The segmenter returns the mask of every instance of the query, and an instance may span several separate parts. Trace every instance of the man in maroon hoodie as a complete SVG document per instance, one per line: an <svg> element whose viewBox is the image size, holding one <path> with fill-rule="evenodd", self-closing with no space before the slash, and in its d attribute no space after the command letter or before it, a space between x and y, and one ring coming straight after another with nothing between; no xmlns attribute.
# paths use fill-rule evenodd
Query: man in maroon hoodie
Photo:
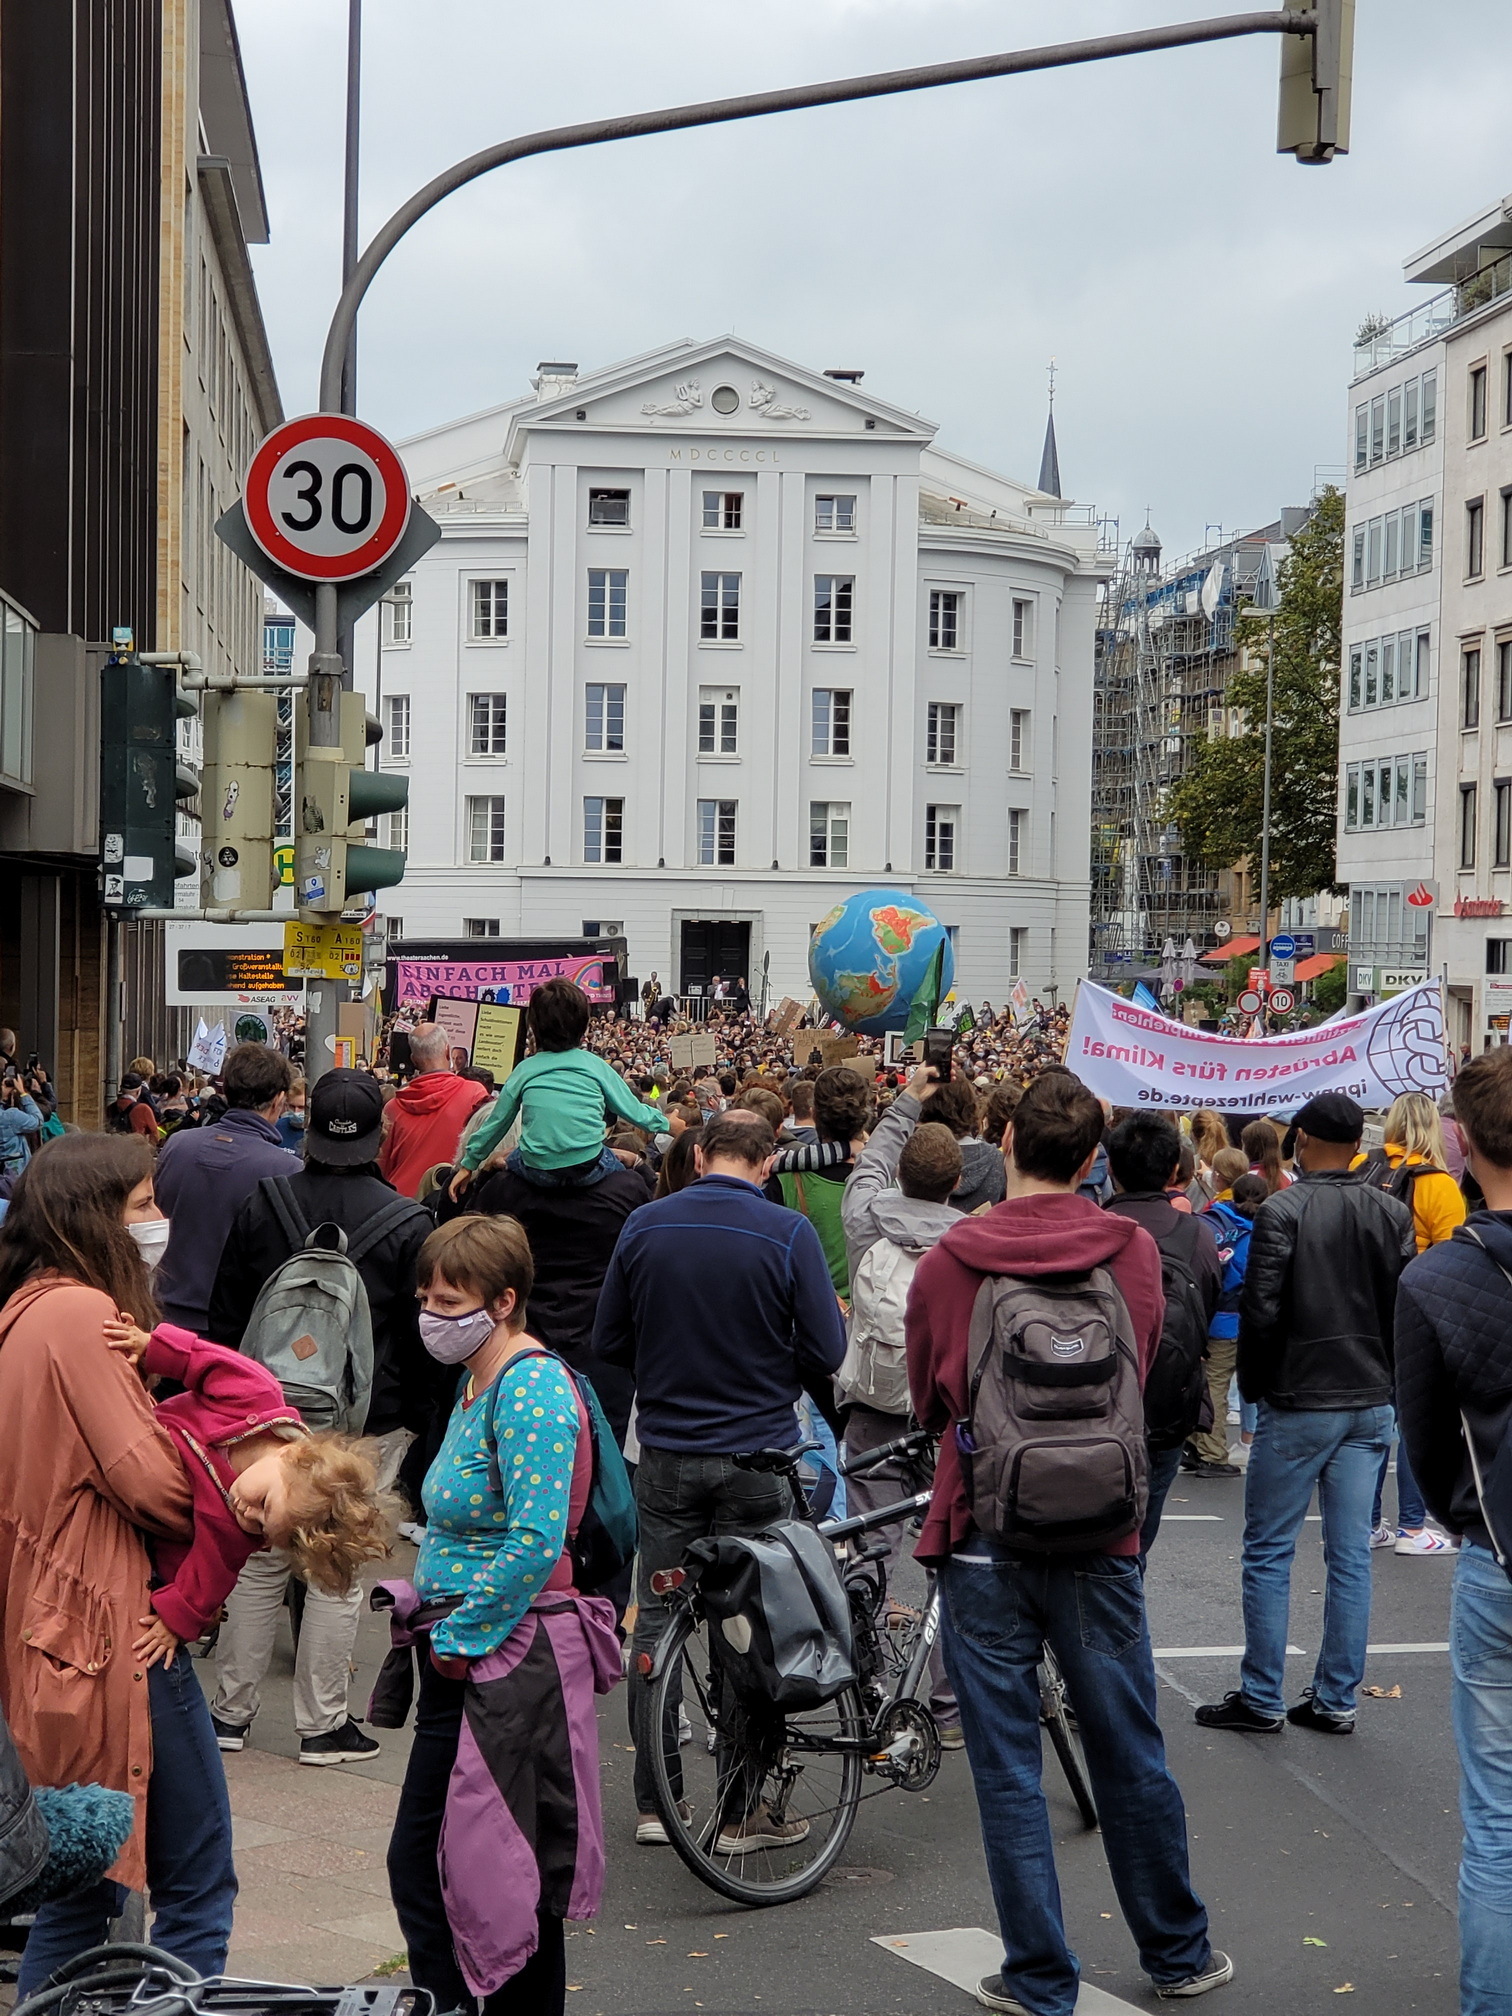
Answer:
<svg viewBox="0 0 1512 2016"><path fill-rule="evenodd" d="M1007 1198L987 1214L962 1220L919 1262L905 1319L909 1378L917 1418L942 1436L933 1500L916 1553L941 1577L944 1660L957 1694L1005 1955L1002 1971L977 1986L981 2005L1021 2016L1073 2016L1080 1970L1065 1938L1050 1830L1042 1788L1037 1668L1046 1642L1058 1658L1078 1719L1114 1884L1145 1968L1162 1999L1198 1996L1232 1978L1232 1962L1209 1946L1207 1911L1191 1888L1183 1800L1166 1764L1138 1558L1138 1530L1094 1553L1018 1552L976 1529L963 1479L954 1429L970 1417L966 1345L975 1297L987 1276L1069 1275L1106 1267L1123 1295L1139 1350L1141 1386L1158 1345L1164 1312L1158 1249L1146 1230L1076 1194L1097 1153L1105 1123L1099 1103L1071 1073L1055 1067L1028 1087L1004 1134Z"/></svg>
<svg viewBox="0 0 1512 2016"><path fill-rule="evenodd" d="M385 1115L386 1131L379 1159L380 1172L402 1196L417 1197L422 1179L431 1168L455 1161L461 1134L474 1110L489 1096L481 1083L459 1077L453 1070L449 1041L444 1031L434 1023L420 1023L410 1035L410 1052L417 1074L392 1099Z"/></svg>

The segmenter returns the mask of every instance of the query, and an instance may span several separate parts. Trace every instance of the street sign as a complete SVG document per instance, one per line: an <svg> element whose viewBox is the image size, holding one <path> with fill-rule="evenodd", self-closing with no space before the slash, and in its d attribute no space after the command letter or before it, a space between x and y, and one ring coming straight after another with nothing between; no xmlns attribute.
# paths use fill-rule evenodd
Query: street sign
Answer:
<svg viewBox="0 0 1512 2016"><path fill-rule="evenodd" d="M1290 1014L1296 1006L1296 998L1289 988L1279 987L1272 990L1270 1001L1270 1006L1273 1012L1279 1014Z"/></svg>
<svg viewBox="0 0 1512 2016"><path fill-rule="evenodd" d="M294 880L295 848L293 842L281 842L273 848L273 860L278 886L292 888Z"/></svg>
<svg viewBox="0 0 1512 2016"><path fill-rule="evenodd" d="M1270 941L1270 951L1273 958L1280 960L1291 960L1295 958L1297 948L1295 939L1289 934L1281 933L1272 937Z"/></svg>
<svg viewBox="0 0 1512 2016"><path fill-rule="evenodd" d="M1351 964L1350 969L1350 991L1361 994L1374 994L1376 990L1377 970L1373 965L1363 964Z"/></svg>
<svg viewBox="0 0 1512 2016"><path fill-rule="evenodd" d="M1426 969L1392 969L1383 967L1378 970L1376 993L1385 996L1407 991L1425 983L1429 977Z"/></svg>
<svg viewBox="0 0 1512 2016"><path fill-rule="evenodd" d="M1239 994L1236 1005L1240 1012L1247 1014L1259 1013L1263 1005L1261 995L1253 989L1247 989Z"/></svg>
<svg viewBox="0 0 1512 2016"><path fill-rule="evenodd" d="M1249 968L1248 979L1250 988L1263 991L1267 988L1269 981L1268 969L1259 966Z"/></svg>
<svg viewBox="0 0 1512 2016"><path fill-rule="evenodd" d="M364 936L360 925L291 921L284 926L284 970L286 974L341 979L361 980Z"/></svg>
<svg viewBox="0 0 1512 2016"><path fill-rule="evenodd" d="M1273 957L1270 968L1270 975L1272 987L1292 985L1295 979L1296 960L1290 957L1284 958Z"/></svg>
<svg viewBox="0 0 1512 2016"><path fill-rule="evenodd" d="M1226 920L1220 919L1213 924L1213 933L1221 942L1228 939L1232 933L1232 924Z"/></svg>
<svg viewBox="0 0 1512 2016"><path fill-rule="evenodd" d="M371 572L390 556L404 534L410 514L409 481L396 451L372 428L350 416L318 413L287 422L265 437L247 471L243 501L248 525L262 550L273 562L305 580L336 583Z"/></svg>

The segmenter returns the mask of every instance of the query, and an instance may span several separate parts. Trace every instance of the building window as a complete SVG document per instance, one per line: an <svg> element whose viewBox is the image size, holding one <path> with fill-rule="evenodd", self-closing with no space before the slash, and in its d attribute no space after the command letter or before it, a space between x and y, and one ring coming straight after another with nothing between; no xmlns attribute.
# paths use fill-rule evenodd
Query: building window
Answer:
<svg viewBox="0 0 1512 2016"><path fill-rule="evenodd" d="M1419 410L1419 384L1416 378L1407 381L1403 389L1403 451L1410 451L1418 445Z"/></svg>
<svg viewBox="0 0 1512 2016"><path fill-rule="evenodd" d="M1502 938L1487 938L1486 943L1486 964L1485 969L1488 974L1506 974L1512 971L1512 961L1509 961L1509 951L1512 951L1512 939Z"/></svg>
<svg viewBox="0 0 1512 2016"><path fill-rule="evenodd" d="M1484 564L1484 501L1478 498L1468 502L1466 506L1466 577L1471 578L1481 576Z"/></svg>
<svg viewBox="0 0 1512 2016"><path fill-rule="evenodd" d="M470 695L470 754L476 757L503 756L506 752L507 696L502 693L482 693Z"/></svg>
<svg viewBox="0 0 1512 2016"><path fill-rule="evenodd" d="M1347 765L1345 776L1345 826L1351 830L1425 824L1426 818L1427 778L1427 752L1415 752Z"/></svg>
<svg viewBox="0 0 1512 2016"><path fill-rule="evenodd" d="M1481 653L1478 647L1465 649L1462 653L1461 701L1461 726L1469 730L1478 727L1480 715Z"/></svg>
<svg viewBox="0 0 1512 2016"><path fill-rule="evenodd" d="M625 489L590 488L588 495L588 522L591 527L629 527L630 492Z"/></svg>
<svg viewBox="0 0 1512 2016"><path fill-rule="evenodd" d="M1460 868L1465 870L1474 869L1476 856L1477 800L1477 786L1473 783L1460 786L1459 861Z"/></svg>
<svg viewBox="0 0 1512 2016"><path fill-rule="evenodd" d="M509 583L507 579L475 580L471 583L471 614L470 637L473 641L501 639L508 635L508 609Z"/></svg>
<svg viewBox="0 0 1512 2016"><path fill-rule="evenodd" d="M739 697L738 689L726 690L706 688L700 690L698 720L698 749L700 755L732 756L738 754L738 731Z"/></svg>
<svg viewBox="0 0 1512 2016"><path fill-rule="evenodd" d="M1013 808L1008 811L1008 846L1007 873L1011 876L1018 876L1022 873L1023 847L1027 815L1022 808Z"/></svg>
<svg viewBox="0 0 1512 2016"><path fill-rule="evenodd" d="M1371 401L1371 443L1370 458L1373 463L1383 459L1385 450L1385 405L1384 394Z"/></svg>
<svg viewBox="0 0 1512 2016"><path fill-rule="evenodd" d="M590 683L586 686L585 723L585 750L595 753L622 753L625 747L624 728L626 688L623 684Z"/></svg>
<svg viewBox="0 0 1512 2016"><path fill-rule="evenodd" d="M1362 525L1353 531L1351 587L1357 591L1365 586L1364 578L1366 531Z"/></svg>
<svg viewBox="0 0 1512 2016"><path fill-rule="evenodd" d="M1475 441L1485 437L1487 430L1487 367L1479 364L1469 372L1468 428L1470 441Z"/></svg>
<svg viewBox="0 0 1512 2016"><path fill-rule="evenodd" d="M468 858L472 863L501 862L505 859L505 799L501 796L472 796L467 798L468 830L469 835Z"/></svg>
<svg viewBox="0 0 1512 2016"><path fill-rule="evenodd" d="M820 757L849 757L851 753L850 743L851 693L850 689L829 689L817 688L812 694L812 719L811 754Z"/></svg>
<svg viewBox="0 0 1512 2016"><path fill-rule="evenodd" d="M496 938L501 936L500 919L470 917L463 919L463 937L475 939Z"/></svg>
<svg viewBox="0 0 1512 2016"><path fill-rule="evenodd" d="M1009 767L1012 772L1020 773L1029 769L1028 758L1030 747L1030 711L1025 709L1012 709L1010 713L1010 742Z"/></svg>
<svg viewBox="0 0 1512 2016"><path fill-rule="evenodd" d="M1418 551L1418 568L1429 568L1433 563L1433 536L1434 508L1431 500L1424 500L1417 509L1420 531ZM1425 387L1428 381L1426 375L1424 381Z"/></svg>
<svg viewBox="0 0 1512 2016"><path fill-rule="evenodd" d="M930 590L929 597L928 644L930 650L955 651L959 649L961 603L963 599L961 591Z"/></svg>
<svg viewBox="0 0 1512 2016"><path fill-rule="evenodd" d="M1497 780L1494 785L1495 837L1495 866L1502 869L1512 865L1512 780Z"/></svg>
<svg viewBox="0 0 1512 2016"><path fill-rule="evenodd" d="M624 638L627 634L627 599L628 569L588 569L588 603L587 634L589 638Z"/></svg>
<svg viewBox="0 0 1512 2016"><path fill-rule="evenodd" d="M1424 445L1434 441L1436 430L1436 370L1423 373L1421 381L1421 440Z"/></svg>
<svg viewBox="0 0 1512 2016"><path fill-rule="evenodd" d="M848 838L850 807L848 803L810 802L810 866L818 868L848 868Z"/></svg>
<svg viewBox="0 0 1512 2016"><path fill-rule="evenodd" d="M1383 520L1378 517L1370 520L1367 525L1366 578L1370 586L1378 583L1382 577L1383 533Z"/></svg>
<svg viewBox="0 0 1512 2016"><path fill-rule="evenodd" d="M385 761L408 762L411 752L410 721L410 696L406 694L390 694L384 696L384 736L383 753Z"/></svg>
<svg viewBox="0 0 1512 2016"><path fill-rule="evenodd" d="M621 864L623 857L623 828L624 800L620 798L589 797L584 799L584 863L612 865Z"/></svg>
<svg viewBox="0 0 1512 2016"><path fill-rule="evenodd" d="M956 841L960 807L930 804L926 806L925 833L925 868L930 871L951 872L956 868Z"/></svg>
<svg viewBox="0 0 1512 2016"><path fill-rule="evenodd" d="M386 815L384 846L407 854L409 845L409 809L405 807Z"/></svg>
<svg viewBox="0 0 1512 2016"><path fill-rule="evenodd" d="M412 584L406 579L393 584L385 597L388 613L388 642L392 645L406 645L412 642Z"/></svg>
<svg viewBox="0 0 1512 2016"><path fill-rule="evenodd" d="M1012 598L1012 656L1016 659L1027 659L1033 655L1033 624L1034 606L1031 600L1023 598Z"/></svg>
<svg viewBox="0 0 1512 2016"><path fill-rule="evenodd" d="M1512 349L1504 353L1502 364L1502 425L1512 427Z"/></svg>
<svg viewBox="0 0 1512 2016"><path fill-rule="evenodd" d="M1497 642L1497 722L1512 721L1512 638Z"/></svg>
<svg viewBox="0 0 1512 2016"><path fill-rule="evenodd" d="M1505 568L1512 567L1512 490L1502 490L1500 498L1501 517L1500 528L1500 567Z"/></svg>
<svg viewBox="0 0 1512 2016"><path fill-rule="evenodd" d="M1363 403L1355 408L1355 437L1354 466L1357 471L1365 469L1368 464L1369 420L1369 404Z"/></svg>
<svg viewBox="0 0 1512 2016"><path fill-rule="evenodd" d="M957 760L957 742L960 708L954 703L929 702L927 712L926 763L930 765L954 765Z"/></svg>
<svg viewBox="0 0 1512 2016"><path fill-rule="evenodd" d="M1028 931L1026 927L1009 927L1009 977L1016 979L1022 977L1026 963Z"/></svg>
<svg viewBox="0 0 1512 2016"><path fill-rule="evenodd" d="M815 531L821 533L853 533L855 525L855 495L817 495L815 501Z"/></svg>
<svg viewBox="0 0 1512 2016"><path fill-rule="evenodd" d="M703 530L740 531L743 524L743 492L704 491L702 499L702 516Z"/></svg>
<svg viewBox="0 0 1512 2016"><path fill-rule="evenodd" d="M701 579L701 638L706 641L739 641L739 627L741 574L737 573L703 572Z"/></svg>
<svg viewBox="0 0 1512 2016"><path fill-rule="evenodd" d="M818 643L850 643L852 639L853 576L816 575L814 583L814 641Z"/></svg>
<svg viewBox="0 0 1512 2016"><path fill-rule="evenodd" d="M1387 393L1387 457L1398 455L1401 449L1401 420L1402 398L1401 387L1396 387Z"/></svg>
<svg viewBox="0 0 1512 2016"><path fill-rule="evenodd" d="M697 859L699 865L734 867L736 858L736 828L737 800L698 800L697 805Z"/></svg>

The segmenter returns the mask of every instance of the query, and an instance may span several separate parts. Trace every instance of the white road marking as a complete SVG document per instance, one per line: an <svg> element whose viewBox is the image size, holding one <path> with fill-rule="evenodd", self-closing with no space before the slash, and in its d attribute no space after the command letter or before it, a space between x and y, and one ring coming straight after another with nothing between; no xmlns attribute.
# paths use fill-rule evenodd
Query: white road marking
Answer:
<svg viewBox="0 0 1512 2016"><path fill-rule="evenodd" d="M1401 1654L1422 1653L1443 1654L1451 1650L1448 1641L1440 1642L1425 1641L1417 1643L1388 1643L1370 1644L1367 1649L1370 1654L1386 1656Z"/></svg>
<svg viewBox="0 0 1512 2016"><path fill-rule="evenodd" d="M1153 1653L1154 1660L1173 1659L1212 1659L1238 1657L1243 1655L1245 1647L1241 1645L1180 1648L1156 1648ZM1289 1644L1285 1649L1287 1656L1305 1656L1304 1648Z"/></svg>
<svg viewBox="0 0 1512 2016"><path fill-rule="evenodd" d="M999 1971L1004 1960L1001 1936L977 1926L911 1934L872 1935L872 1943L939 1977L973 1997L978 1981ZM1083 1980L1078 1993L1077 2016L1137 2016L1136 2007Z"/></svg>
<svg viewBox="0 0 1512 2016"><path fill-rule="evenodd" d="M1224 1515L1202 1515L1163 1513L1161 1523L1222 1523Z"/></svg>

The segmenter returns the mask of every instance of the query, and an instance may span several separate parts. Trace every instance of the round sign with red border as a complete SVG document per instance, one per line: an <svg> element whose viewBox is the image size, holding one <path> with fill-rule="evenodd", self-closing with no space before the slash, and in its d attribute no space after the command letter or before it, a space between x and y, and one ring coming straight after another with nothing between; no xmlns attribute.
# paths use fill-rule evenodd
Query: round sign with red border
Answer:
<svg viewBox="0 0 1512 2016"><path fill-rule="evenodd" d="M274 563L300 578L321 582L345 582L374 570L392 554L407 526L411 503L407 476L397 452L376 430L350 416L315 413L284 423L261 442L248 469L243 500L247 522L258 544Z"/></svg>
<svg viewBox="0 0 1512 2016"><path fill-rule="evenodd" d="M1241 1013L1254 1014L1260 1012L1263 1002L1260 993L1253 989L1247 989L1238 995L1236 1005Z"/></svg>
<svg viewBox="0 0 1512 2016"><path fill-rule="evenodd" d="M1287 1014L1292 1012L1296 1004L1294 994L1287 988L1276 988L1271 992L1270 1003L1271 1010L1278 1014Z"/></svg>

